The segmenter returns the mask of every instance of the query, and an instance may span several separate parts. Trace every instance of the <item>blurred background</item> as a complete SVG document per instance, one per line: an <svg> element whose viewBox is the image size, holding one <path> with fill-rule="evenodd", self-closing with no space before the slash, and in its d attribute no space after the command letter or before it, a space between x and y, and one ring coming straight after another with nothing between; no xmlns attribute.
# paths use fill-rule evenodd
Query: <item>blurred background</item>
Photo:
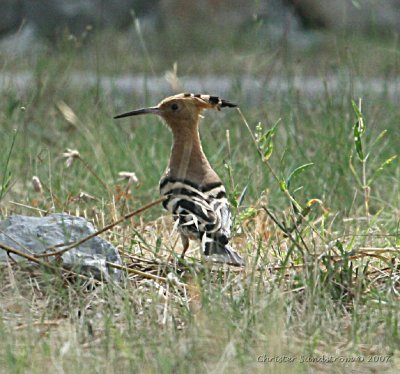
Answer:
<svg viewBox="0 0 400 374"><path fill-rule="evenodd" d="M339 55L347 52L341 48L344 39L349 43L360 44L360 56L353 56L364 72L390 73L391 64L398 63L398 38L400 30L400 0L210 0L196 1L174 0L69 0L0 0L0 20L1 56L4 64L5 57L23 57L28 65L39 53L76 48L92 56L94 49L96 58L82 59L80 68L99 69L112 73L163 72L177 63L181 74L238 73L258 73L265 74L297 59L303 59L303 65L297 60L299 72L313 74L335 71L339 64ZM393 51L389 61L379 61L386 48ZM370 49L367 43L378 43L380 48Z"/></svg>
<svg viewBox="0 0 400 374"><path fill-rule="evenodd" d="M110 0L71 0L67 2L59 0L2 0L0 4L2 17L0 27L0 31L3 36L16 31L24 25L32 29L37 36L44 36L53 40L66 28L75 35L82 34L88 25L98 28L128 29L132 23L132 13L159 31L164 33L172 28L178 32L188 30L199 24L204 25L205 20L209 26L221 26L221 32L237 26L236 33L240 33L255 24L272 34L273 28L278 33L285 29L288 23L292 24L293 31L298 31L301 26L308 29L321 29L362 33L389 34L400 30L399 22L400 6L398 0L260 0L256 1L234 0L206 0L198 2L190 2L182 0Z"/></svg>
<svg viewBox="0 0 400 374"><path fill-rule="evenodd" d="M12 173L6 199L23 200L32 205L34 193L30 184L31 176L37 175L60 195L59 210L83 190L98 198L104 196L103 189L84 168L64 168L62 154L66 148L79 150L105 184L118 187L118 171L135 171L142 185L134 194L144 202L157 195L158 179L166 165L171 141L167 131L150 118L116 123L112 118L117 113L156 103L166 96L183 91L215 94L239 103L253 131L259 122L267 129L280 122L272 164L283 177L303 163L316 163L299 180L299 185L306 183L308 189L298 190L300 195L323 198L330 204L351 209L355 182L349 168L354 117L351 101L361 97L370 132L370 142L383 131L397 131L400 116L398 108L400 81L400 0L69 0L0 0L0 132L9 150L15 139L12 157L5 151L0 156L4 184L8 172ZM207 123L202 129L206 152L225 181L228 147L225 130L230 130L232 165L235 169L237 185L231 185L232 191L241 191L248 182L251 201L258 198L267 187L278 205L281 193L259 160L242 120L234 110L216 114L209 113ZM392 135L379 151L372 169L397 152L398 144ZM399 171L387 171L386 193L393 194L391 187ZM56 203L50 197L43 205Z"/></svg>

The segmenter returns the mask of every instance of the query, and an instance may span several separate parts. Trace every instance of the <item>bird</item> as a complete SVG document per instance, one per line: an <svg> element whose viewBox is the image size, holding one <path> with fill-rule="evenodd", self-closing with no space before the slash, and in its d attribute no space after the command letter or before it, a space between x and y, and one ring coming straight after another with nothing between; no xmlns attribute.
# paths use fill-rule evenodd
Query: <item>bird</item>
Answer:
<svg viewBox="0 0 400 374"><path fill-rule="evenodd" d="M167 197L163 202L163 207L172 213L176 228L180 234L183 248L181 258L183 259L189 246L189 240L196 240L200 241L203 254L207 261L243 267L245 263L243 258L230 246L232 218L225 188L220 178L211 166L203 150L199 132L199 124L202 117L201 113L208 109L235 108L237 104L221 99L217 96L203 94L181 93L164 99L156 106L139 109L117 115L113 118L118 119L132 116L154 114L161 117L172 132L173 142L168 166L159 183L160 195Z"/></svg>

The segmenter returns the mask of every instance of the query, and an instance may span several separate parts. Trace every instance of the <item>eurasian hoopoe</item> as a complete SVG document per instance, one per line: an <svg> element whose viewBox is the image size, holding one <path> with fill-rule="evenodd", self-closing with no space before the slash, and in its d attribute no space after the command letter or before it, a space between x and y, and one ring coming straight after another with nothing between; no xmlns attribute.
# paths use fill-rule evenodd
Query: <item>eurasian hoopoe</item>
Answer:
<svg viewBox="0 0 400 374"><path fill-rule="evenodd" d="M173 134L173 143L169 165L160 182L160 194L168 197L163 203L164 208L172 213L181 236L183 246L182 259L189 246L189 239L197 239L201 241L201 246L207 260L226 263L238 266L244 266L244 261L232 248L229 244L231 232L231 216L224 186L203 152L198 129L202 111L206 109L220 109L226 107L236 107L236 104L223 100L215 96L185 93L169 97L160 102L157 106L135 110L130 112L115 116L116 119L131 116L145 114L157 114L163 118Z"/></svg>

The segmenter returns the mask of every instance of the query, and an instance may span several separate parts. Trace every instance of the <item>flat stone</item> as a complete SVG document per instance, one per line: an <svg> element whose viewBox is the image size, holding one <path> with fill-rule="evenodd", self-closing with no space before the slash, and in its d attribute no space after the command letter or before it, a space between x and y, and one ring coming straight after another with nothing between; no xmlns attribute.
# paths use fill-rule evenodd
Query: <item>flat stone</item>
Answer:
<svg viewBox="0 0 400 374"><path fill-rule="evenodd" d="M65 243L72 243L80 240L92 234L96 231L92 224L83 218L73 216L63 213L57 213L42 217L35 217L18 215L12 216L0 222L0 243L1 243L25 253L32 255L44 253L46 248ZM78 273L92 276L97 279L107 279L120 280L121 276L121 271L117 269L109 267L106 263L106 261L121 265L122 261L116 248L101 237L97 236L70 250L61 255L62 265L65 268L71 269ZM28 261L24 258L0 249L0 263L6 263L13 260L18 261ZM53 262L55 257L51 256L47 258Z"/></svg>

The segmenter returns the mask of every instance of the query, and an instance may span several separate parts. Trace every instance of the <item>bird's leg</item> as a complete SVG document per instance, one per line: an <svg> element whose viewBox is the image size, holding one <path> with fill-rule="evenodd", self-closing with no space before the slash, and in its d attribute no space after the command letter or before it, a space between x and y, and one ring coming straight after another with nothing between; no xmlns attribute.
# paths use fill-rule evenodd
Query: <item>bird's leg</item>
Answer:
<svg viewBox="0 0 400 374"><path fill-rule="evenodd" d="M187 250L189 247L189 241L188 237L181 234L181 239L183 247L183 250L181 254L181 259L183 259Z"/></svg>

